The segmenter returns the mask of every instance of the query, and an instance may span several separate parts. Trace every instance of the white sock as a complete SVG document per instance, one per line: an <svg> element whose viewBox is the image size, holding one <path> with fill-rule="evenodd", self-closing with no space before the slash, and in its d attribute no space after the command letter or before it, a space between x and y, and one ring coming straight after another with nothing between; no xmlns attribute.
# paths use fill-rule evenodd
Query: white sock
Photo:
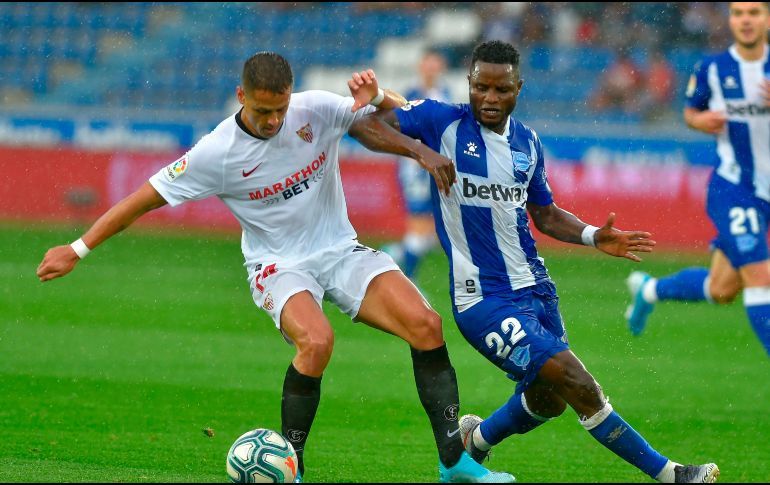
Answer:
<svg viewBox="0 0 770 485"><path fill-rule="evenodd" d="M675 475L674 468L679 465L678 463L668 460L666 464L659 474L655 477L659 482L664 483L675 483Z"/></svg>
<svg viewBox="0 0 770 485"><path fill-rule="evenodd" d="M405 249L420 257L424 255L434 247L435 236L431 234L425 235L414 233L407 233L403 240L403 245Z"/></svg>
<svg viewBox="0 0 770 485"><path fill-rule="evenodd" d="M472 437L473 443L479 450L483 451L487 451L491 449L493 445L491 445L485 441L481 433L480 426L478 426L474 429Z"/></svg>
<svg viewBox="0 0 770 485"><path fill-rule="evenodd" d="M648 303L653 304L658 302L658 297L656 289L657 281L659 281L655 278L650 278L644 285L642 292L642 296L644 300Z"/></svg>
<svg viewBox="0 0 770 485"><path fill-rule="evenodd" d="M708 303L714 304L715 302L712 297L709 290L710 286L710 277L706 277L704 281L703 288L703 293L705 298Z"/></svg>

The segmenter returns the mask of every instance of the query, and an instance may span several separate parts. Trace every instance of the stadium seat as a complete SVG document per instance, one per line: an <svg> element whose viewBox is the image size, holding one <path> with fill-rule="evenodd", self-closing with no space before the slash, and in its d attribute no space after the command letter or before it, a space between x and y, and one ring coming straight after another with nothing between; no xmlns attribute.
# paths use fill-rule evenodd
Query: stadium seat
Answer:
<svg viewBox="0 0 770 485"><path fill-rule="evenodd" d="M137 109L174 108L173 93L179 93L182 107L207 107L230 99L244 60L259 50L276 50L291 61L298 89L319 88L346 94L346 80L352 72L369 66L376 69L383 85L403 90L416 80L415 68L425 48L436 48L454 56L456 50L474 44L482 32L482 20L465 4L452 11L440 6L419 11L388 7L364 9L347 2L299 4L288 10L268 3L34 3L0 3L0 59L3 64L0 89L29 89L36 103L72 103L89 107L104 100ZM562 119L591 118L581 107L601 73L615 57L610 48L590 46L553 46L541 42L522 47L521 69L526 83L517 113ZM700 56L699 50L679 45L666 53L681 79L685 79ZM445 75L453 100L467 101L466 66L456 66ZM633 10L642 22L652 22L666 13L652 4ZM646 62L646 49L635 48L632 55L639 64ZM633 117L609 115L610 122L633 122ZM674 103L677 110L683 105L683 93L679 89Z"/></svg>

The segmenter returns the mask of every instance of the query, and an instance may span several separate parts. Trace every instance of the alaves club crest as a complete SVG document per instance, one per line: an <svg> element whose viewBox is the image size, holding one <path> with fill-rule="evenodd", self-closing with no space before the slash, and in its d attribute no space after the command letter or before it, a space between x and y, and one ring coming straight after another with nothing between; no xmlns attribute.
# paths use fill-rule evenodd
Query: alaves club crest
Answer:
<svg viewBox="0 0 770 485"><path fill-rule="evenodd" d="M308 123L296 131L297 135L303 140L308 143L312 143L313 135L311 125Z"/></svg>

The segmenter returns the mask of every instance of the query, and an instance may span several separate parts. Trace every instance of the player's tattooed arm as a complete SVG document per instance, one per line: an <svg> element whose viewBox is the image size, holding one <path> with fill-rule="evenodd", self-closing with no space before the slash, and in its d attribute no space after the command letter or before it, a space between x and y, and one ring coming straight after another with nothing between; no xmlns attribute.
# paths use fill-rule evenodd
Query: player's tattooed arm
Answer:
<svg viewBox="0 0 770 485"><path fill-rule="evenodd" d="M434 177L439 190L449 196L450 188L456 180L455 166L452 160L438 153L416 140L401 134L397 116L392 110L382 110L370 114L354 122L347 134L359 141L364 146L372 151L388 153L408 157L415 160Z"/></svg>
<svg viewBox="0 0 770 485"><path fill-rule="evenodd" d="M108 238L128 227L139 217L149 211L163 206L167 203L154 188L147 182L136 191L119 202L100 217L81 239L89 249L93 249ZM72 271L80 258L75 252L71 245L62 245L49 249L37 269L36 273L40 281L46 281L63 276Z"/></svg>
<svg viewBox="0 0 770 485"><path fill-rule="evenodd" d="M605 224L595 232L593 242L597 249L612 256L621 257L637 262L642 261L634 252L651 252L656 243L651 237L650 233L642 231L623 231L614 227L615 213L610 213ZM527 209L537 229L549 236L561 241L577 244L583 244L582 234L584 230L588 225L573 214L559 207L554 203L547 206L542 206L532 203L527 203Z"/></svg>

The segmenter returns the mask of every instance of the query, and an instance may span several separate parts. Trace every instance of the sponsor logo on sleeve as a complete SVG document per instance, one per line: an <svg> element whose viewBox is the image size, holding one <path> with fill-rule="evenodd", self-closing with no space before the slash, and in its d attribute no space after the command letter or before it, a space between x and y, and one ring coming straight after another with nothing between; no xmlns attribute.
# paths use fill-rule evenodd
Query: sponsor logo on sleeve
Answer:
<svg viewBox="0 0 770 485"><path fill-rule="evenodd" d="M187 154L176 161L170 164L163 169L163 174L168 182L173 182L178 178L184 174L188 166Z"/></svg>
<svg viewBox="0 0 770 485"><path fill-rule="evenodd" d="M687 86L686 92L685 94L688 98L693 96L695 92L697 84L696 76L694 74L690 76Z"/></svg>
<svg viewBox="0 0 770 485"><path fill-rule="evenodd" d="M416 100L410 101L405 105L400 108L403 111L408 111L415 107L419 106L420 104L424 103L424 99L418 99L420 100Z"/></svg>

